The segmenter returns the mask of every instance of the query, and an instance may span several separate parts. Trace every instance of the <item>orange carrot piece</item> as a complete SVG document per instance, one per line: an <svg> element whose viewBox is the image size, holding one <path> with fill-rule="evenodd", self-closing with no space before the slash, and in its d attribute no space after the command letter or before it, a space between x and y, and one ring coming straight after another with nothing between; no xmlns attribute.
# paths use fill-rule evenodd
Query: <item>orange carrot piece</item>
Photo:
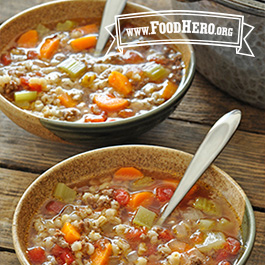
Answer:
<svg viewBox="0 0 265 265"><path fill-rule="evenodd" d="M89 25L82 26L74 29L73 32L79 31L80 32L84 35L93 33L97 33L98 32L98 28L96 24L87 24Z"/></svg>
<svg viewBox="0 0 265 265"><path fill-rule="evenodd" d="M108 80L110 85L118 92L124 95L126 95L130 94L132 90L132 86L127 77L121 73L116 71L112 71L108 78Z"/></svg>
<svg viewBox="0 0 265 265"><path fill-rule="evenodd" d="M30 30L21 35L17 42L18 46L21 47L28 48L32 48L36 47L36 45L38 41L38 34L36 30Z"/></svg>
<svg viewBox="0 0 265 265"><path fill-rule="evenodd" d="M40 58L50 59L54 55L57 50L59 46L60 40L57 38L49 38L48 40L47 38L41 47L40 50Z"/></svg>
<svg viewBox="0 0 265 265"><path fill-rule="evenodd" d="M95 36L85 36L83 37L82 37L72 40L71 43L70 42L72 48L76 51L80 51L91 48L96 46L97 41L97 37Z"/></svg>
<svg viewBox="0 0 265 265"><path fill-rule="evenodd" d="M154 194L153 193L148 191L146 191L142 192L136 193L131 196L129 201L127 205L131 208L131 209L136 210L140 205L147 208L149 206L152 204L154 198Z"/></svg>
<svg viewBox="0 0 265 265"><path fill-rule="evenodd" d="M117 111L126 108L129 104L128 100L122 98L118 98L112 97L108 95L104 94L99 94L94 96L94 101L98 106L100 108L103 110L108 111Z"/></svg>
<svg viewBox="0 0 265 265"><path fill-rule="evenodd" d="M166 83L165 87L163 88L162 97L166 100L167 100L173 96L173 95L176 91L178 87L178 86L170 81L167 80Z"/></svg>
<svg viewBox="0 0 265 265"><path fill-rule="evenodd" d="M64 92L64 93L58 96L58 100L59 99L61 104L66 107L68 108L75 107L77 103L77 102L72 99L72 98L68 93Z"/></svg>
<svg viewBox="0 0 265 265"><path fill-rule="evenodd" d="M133 167L123 167L119 169L114 173L114 179L117 180L132 180L143 177L144 176L142 172L137 169Z"/></svg>
<svg viewBox="0 0 265 265"><path fill-rule="evenodd" d="M70 244L71 244L80 239L81 235L79 233L71 223L67 222L66 222L63 227L62 226L61 232L64 233L64 239Z"/></svg>
<svg viewBox="0 0 265 265"><path fill-rule="evenodd" d="M91 263L92 261L91 265L107 265L109 261L109 258L112 253L112 247L110 243L106 243L104 246L104 248L98 247L92 255L90 259Z"/></svg>

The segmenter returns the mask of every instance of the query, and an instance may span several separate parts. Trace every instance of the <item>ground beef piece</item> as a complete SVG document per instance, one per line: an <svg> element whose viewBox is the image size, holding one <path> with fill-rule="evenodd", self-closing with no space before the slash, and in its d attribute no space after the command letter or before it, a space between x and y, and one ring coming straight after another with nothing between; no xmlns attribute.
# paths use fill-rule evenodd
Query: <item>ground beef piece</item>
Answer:
<svg viewBox="0 0 265 265"><path fill-rule="evenodd" d="M19 90L19 85L17 85L14 81L10 81L10 83L5 84L4 89L3 87L4 94L8 96L9 95L13 93L15 91Z"/></svg>

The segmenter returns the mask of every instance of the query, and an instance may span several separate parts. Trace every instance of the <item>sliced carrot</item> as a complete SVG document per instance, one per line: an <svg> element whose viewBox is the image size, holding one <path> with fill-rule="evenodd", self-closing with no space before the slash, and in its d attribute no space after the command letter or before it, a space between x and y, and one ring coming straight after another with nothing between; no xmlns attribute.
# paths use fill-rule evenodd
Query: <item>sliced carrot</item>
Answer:
<svg viewBox="0 0 265 265"><path fill-rule="evenodd" d="M47 38L41 47L40 50L40 58L49 59L54 55L57 50L59 46L60 40L57 38L49 38L48 40Z"/></svg>
<svg viewBox="0 0 265 265"><path fill-rule="evenodd" d="M162 96L165 100L169 100L167 99L171 98L178 88L178 86L170 81L168 80L167 80L162 92Z"/></svg>
<svg viewBox="0 0 265 265"><path fill-rule="evenodd" d="M112 71L108 78L108 80L110 85L118 92L124 95L126 95L130 94L132 90L132 86L127 77L121 73L116 71Z"/></svg>
<svg viewBox="0 0 265 265"><path fill-rule="evenodd" d="M103 94L102 94L95 95L94 100L94 101L98 106L100 108L103 110L108 111L118 111L127 107L129 104L128 100L121 98L112 97L109 95Z"/></svg>
<svg viewBox="0 0 265 265"><path fill-rule="evenodd" d="M142 172L137 169L133 167L123 167L119 169L114 173L114 179L117 180L132 180L140 178L144 176Z"/></svg>
<svg viewBox="0 0 265 265"><path fill-rule="evenodd" d="M66 92L62 93L62 94L58 96L58 100L59 99L61 104L66 107L68 108L75 107L77 103L76 101L72 99L72 97L67 93Z"/></svg>
<svg viewBox="0 0 265 265"><path fill-rule="evenodd" d="M136 193L131 196L129 201L127 205L128 205L130 209L136 210L140 205L147 208L149 206L152 204L154 198L154 194L153 193L148 191L146 191L142 192Z"/></svg>
<svg viewBox="0 0 265 265"><path fill-rule="evenodd" d="M32 48L36 47L36 45L38 41L38 32L35 30L30 30L25 33L21 35L17 42L18 46L21 47L28 48Z"/></svg>
<svg viewBox="0 0 265 265"><path fill-rule="evenodd" d="M109 257L111 256L112 252L112 245L110 243L106 243L103 247L97 247L92 255L90 259L91 263L91 265L107 265L109 261Z"/></svg>
<svg viewBox="0 0 265 265"><path fill-rule="evenodd" d="M96 24L87 24L89 25L82 26L74 29L73 32L79 31L80 32L84 35L93 33L97 33L98 32L98 28Z"/></svg>
<svg viewBox="0 0 265 265"><path fill-rule="evenodd" d="M65 241L69 243L70 244L71 244L80 239L81 235L79 233L71 223L67 222L66 222L63 227L62 226L61 232L64 233L64 237Z"/></svg>
<svg viewBox="0 0 265 265"><path fill-rule="evenodd" d="M91 48L96 46L97 40L96 36L83 36L85 37L78 38L71 41L71 47L76 51L80 51Z"/></svg>

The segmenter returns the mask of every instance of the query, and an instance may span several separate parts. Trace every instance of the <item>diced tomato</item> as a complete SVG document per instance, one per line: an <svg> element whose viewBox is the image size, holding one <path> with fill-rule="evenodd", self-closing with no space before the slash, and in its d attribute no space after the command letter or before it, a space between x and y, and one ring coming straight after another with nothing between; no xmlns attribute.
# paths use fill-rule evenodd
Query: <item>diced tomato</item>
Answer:
<svg viewBox="0 0 265 265"><path fill-rule="evenodd" d="M75 259L70 249L68 248L63 248L58 245L56 245L52 248L51 253L54 257L55 257L57 262L61 265L65 264L69 265L73 263L75 260Z"/></svg>
<svg viewBox="0 0 265 265"><path fill-rule="evenodd" d="M241 247L240 242L238 240L231 237L228 237L225 244L225 249L232 255L237 255Z"/></svg>
<svg viewBox="0 0 265 265"><path fill-rule="evenodd" d="M29 83L30 90L33 91L41 92L42 90L42 86L39 84L33 84Z"/></svg>
<svg viewBox="0 0 265 265"><path fill-rule="evenodd" d="M132 227L127 233L126 236L127 239L133 242L136 242L134 241L139 242L141 239L141 237L144 233L145 232L141 229Z"/></svg>
<svg viewBox="0 0 265 265"><path fill-rule="evenodd" d="M107 116L105 112L103 112L103 113L99 115L89 114L85 115L84 120L86 122L105 122L107 120Z"/></svg>
<svg viewBox="0 0 265 265"><path fill-rule="evenodd" d="M30 249L29 249L27 253L28 253L29 258L32 263L36 264L40 264L44 262L45 262L46 258L45 251L40 247L35 247Z"/></svg>
<svg viewBox="0 0 265 265"><path fill-rule="evenodd" d="M225 259L229 258L230 255L229 254L225 249L220 249L222 250L219 250L216 257L216 261L221 262L219 261L227 260Z"/></svg>
<svg viewBox="0 0 265 265"><path fill-rule="evenodd" d="M20 78L20 82L23 87L29 87L29 78L24 76L21 76Z"/></svg>
<svg viewBox="0 0 265 265"><path fill-rule="evenodd" d="M38 58L38 53L36 51L30 50L27 52L27 58L30 59L34 59Z"/></svg>
<svg viewBox="0 0 265 265"><path fill-rule="evenodd" d="M173 188L169 186L164 186L166 187L158 187L156 190L156 195L159 201L163 202L168 201L170 200L174 192Z"/></svg>
<svg viewBox="0 0 265 265"><path fill-rule="evenodd" d="M122 189L118 189L114 191L114 197L117 202L121 205L124 206L128 204L130 197L129 193L126 190Z"/></svg>
<svg viewBox="0 0 265 265"><path fill-rule="evenodd" d="M6 53L1 56L1 61L5 66L10 64L12 61L10 53Z"/></svg>
<svg viewBox="0 0 265 265"><path fill-rule="evenodd" d="M231 265L231 263L227 261L222 261L217 264L219 265Z"/></svg>
<svg viewBox="0 0 265 265"><path fill-rule="evenodd" d="M45 207L47 211L54 213L59 213L65 205L64 203L57 201L50 201Z"/></svg>
<svg viewBox="0 0 265 265"><path fill-rule="evenodd" d="M163 229L159 234L158 238L162 240L163 241L167 242L174 238L174 237L171 232L167 229Z"/></svg>
<svg viewBox="0 0 265 265"><path fill-rule="evenodd" d="M152 244L148 244L147 248L147 252L145 254L148 256L152 255L156 253L157 253L157 245Z"/></svg>
<svg viewBox="0 0 265 265"><path fill-rule="evenodd" d="M144 61L144 57L139 52L132 50L127 50L123 56L123 60L124 59L126 63L130 63L132 64L136 63L140 63Z"/></svg>

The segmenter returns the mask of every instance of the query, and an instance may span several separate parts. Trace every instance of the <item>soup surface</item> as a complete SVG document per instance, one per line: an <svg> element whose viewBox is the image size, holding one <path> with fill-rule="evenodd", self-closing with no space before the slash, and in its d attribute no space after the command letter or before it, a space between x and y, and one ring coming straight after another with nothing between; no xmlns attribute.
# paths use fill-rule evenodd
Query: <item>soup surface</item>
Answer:
<svg viewBox="0 0 265 265"><path fill-rule="evenodd" d="M168 174L141 170L131 167L125 167L101 176L97 176L82 183L69 187L62 183L57 184L51 197L44 203L32 221L28 240L27 255L32 264L54 265L58 264L113 265L198 265L202 264L219 265L235 264L242 247L240 241L238 222L235 214L229 204L220 196L207 187L195 185L180 204L162 226L157 226L156 222L178 185L179 180Z"/></svg>
<svg viewBox="0 0 265 265"><path fill-rule="evenodd" d="M102 122L119 120L141 114L153 109L162 104L171 97L177 90L183 74L184 65L181 59L181 54L170 46L155 45L126 49L121 53L114 49L107 56L95 57L94 52L98 34L98 26L97 19L90 21L80 19L80 21L69 21L61 22L56 25L39 25L34 29L28 31L19 36L1 56L0 61L0 93L17 106L26 110L38 116L56 120L60 120L76 122ZM125 25L123 31L123 38L128 38L125 28L132 25Z"/></svg>

